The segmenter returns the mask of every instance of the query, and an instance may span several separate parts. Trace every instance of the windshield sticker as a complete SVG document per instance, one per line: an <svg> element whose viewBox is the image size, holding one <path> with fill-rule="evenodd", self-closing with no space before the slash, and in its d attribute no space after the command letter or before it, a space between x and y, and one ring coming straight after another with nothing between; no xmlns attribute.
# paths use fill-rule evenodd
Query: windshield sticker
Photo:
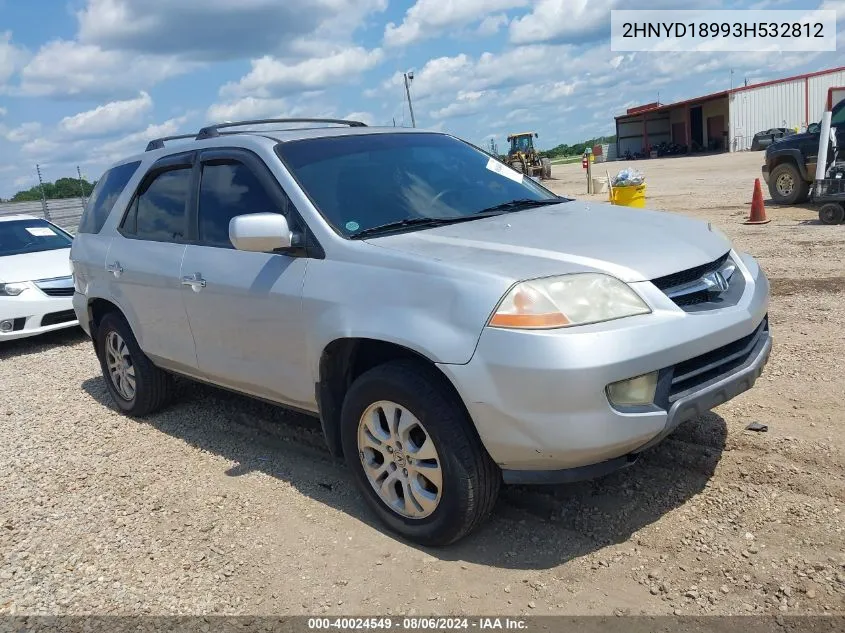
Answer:
<svg viewBox="0 0 845 633"><path fill-rule="evenodd" d="M38 237L50 237L56 235L55 231L48 227L26 227L26 231L32 235Z"/></svg>
<svg viewBox="0 0 845 633"><path fill-rule="evenodd" d="M360 227L360 226L356 221L351 221L346 223L345 228L349 231L357 231Z"/></svg>
<svg viewBox="0 0 845 633"><path fill-rule="evenodd" d="M486 166L487 169L496 173L504 177L519 183L523 184L524 175L514 170L500 162L492 158L490 158Z"/></svg>

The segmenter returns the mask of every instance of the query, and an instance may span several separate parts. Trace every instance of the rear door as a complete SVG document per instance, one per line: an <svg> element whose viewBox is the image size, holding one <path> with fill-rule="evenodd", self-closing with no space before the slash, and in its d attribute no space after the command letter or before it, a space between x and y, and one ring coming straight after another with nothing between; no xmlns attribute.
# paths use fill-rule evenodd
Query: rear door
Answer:
<svg viewBox="0 0 845 633"><path fill-rule="evenodd" d="M305 409L314 398L314 385L305 362L305 340L301 309L301 290L308 261L306 257L279 253L255 253L235 250L229 239L229 221L237 215L272 212L286 215L292 230L297 230L300 221L287 196L261 159L248 151L233 149L203 150L200 159L198 197L191 223L192 243L187 246L181 272L184 285L182 291L196 347L199 368L205 378L220 385Z"/></svg>
<svg viewBox="0 0 845 633"><path fill-rule="evenodd" d="M105 269L111 277L111 294L124 312L143 351L161 366L191 374L195 373L197 364L195 350L182 297L182 288L179 273L186 246L187 209L193 192L195 152L166 157L156 162L141 182L126 212L106 258Z"/></svg>
<svg viewBox="0 0 845 633"><path fill-rule="evenodd" d="M99 287L106 280L105 261L112 239L111 234L102 234L101 230L119 199L137 172L141 162L135 161L113 167L101 176L93 190L82 215L71 250L70 257L76 287L84 296L90 287L96 293ZM78 303L80 307L78 315L82 327L87 327L86 300L83 296ZM124 206L132 195L130 190L124 200Z"/></svg>

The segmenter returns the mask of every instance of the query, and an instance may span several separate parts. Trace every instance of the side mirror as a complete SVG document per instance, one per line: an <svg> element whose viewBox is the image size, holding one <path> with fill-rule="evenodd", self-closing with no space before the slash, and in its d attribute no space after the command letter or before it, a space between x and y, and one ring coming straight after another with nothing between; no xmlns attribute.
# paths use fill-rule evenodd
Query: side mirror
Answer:
<svg viewBox="0 0 845 633"><path fill-rule="evenodd" d="M292 247L293 237L286 219L283 215L275 213L257 213L237 216L231 219L229 225L229 238L236 249L245 251L258 252L269 252L280 249L286 249Z"/></svg>

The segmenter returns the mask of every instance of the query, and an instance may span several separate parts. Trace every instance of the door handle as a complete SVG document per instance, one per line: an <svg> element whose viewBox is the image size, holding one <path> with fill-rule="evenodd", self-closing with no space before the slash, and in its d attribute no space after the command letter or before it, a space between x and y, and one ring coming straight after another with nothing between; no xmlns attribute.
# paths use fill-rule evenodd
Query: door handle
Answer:
<svg viewBox="0 0 845 633"><path fill-rule="evenodd" d="M191 287L193 291L198 292L201 290L199 289L206 287L206 280L202 279L201 273L194 273L193 275L183 276L181 281L182 285Z"/></svg>
<svg viewBox="0 0 845 633"><path fill-rule="evenodd" d="M106 271L113 273L115 277L119 277L124 271L123 267L120 264L118 260L114 262L106 265Z"/></svg>

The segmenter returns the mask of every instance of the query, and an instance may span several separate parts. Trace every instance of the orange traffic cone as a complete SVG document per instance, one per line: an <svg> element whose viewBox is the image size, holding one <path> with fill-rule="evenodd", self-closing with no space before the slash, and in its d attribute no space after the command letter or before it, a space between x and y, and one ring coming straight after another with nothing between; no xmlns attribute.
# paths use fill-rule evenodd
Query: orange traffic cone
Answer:
<svg viewBox="0 0 845 633"><path fill-rule="evenodd" d="M756 178L755 181L750 213L750 217L743 224L750 225L765 224L770 222L766 215L761 186L759 178Z"/></svg>

